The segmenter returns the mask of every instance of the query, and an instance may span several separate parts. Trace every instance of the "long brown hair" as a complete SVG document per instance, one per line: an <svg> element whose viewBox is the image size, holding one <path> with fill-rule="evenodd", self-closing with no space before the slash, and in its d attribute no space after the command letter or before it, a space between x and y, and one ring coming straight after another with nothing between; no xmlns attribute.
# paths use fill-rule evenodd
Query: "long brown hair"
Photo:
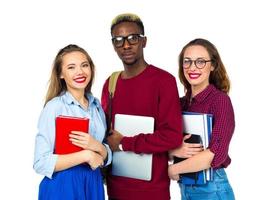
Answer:
<svg viewBox="0 0 257 200"><path fill-rule="evenodd" d="M62 92L67 90L67 86L64 80L60 78L61 74L62 66L62 62L63 56L69 53L76 51L83 53L87 58L90 65L91 71L91 79L86 88L85 89L85 93L91 93L91 90L94 79L95 73L95 66L91 58L87 52L82 48L76 45L72 44L70 44L60 50L59 51L56 56L54 60L48 88L46 95L45 102L45 104L49 101L55 97L60 95Z"/></svg>
<svg viewBox="0 0 257 200"><path fill-rule="evenodd" d="M212 84L218 89L226 93L229 93L230 87L230 81L223 63L216 47L212 43L207 40L199 38L198 38L191 41L183 47L182 51L179 55L179 77L180 81L184 86L186 91L190 91L191 87L188 81L187 81L183 72L183 63L184 55L185 51L188 47L198 45L204 47L207 51L210 57L211 62L214 69L210 74L209 79L209 83Z"/></svg>

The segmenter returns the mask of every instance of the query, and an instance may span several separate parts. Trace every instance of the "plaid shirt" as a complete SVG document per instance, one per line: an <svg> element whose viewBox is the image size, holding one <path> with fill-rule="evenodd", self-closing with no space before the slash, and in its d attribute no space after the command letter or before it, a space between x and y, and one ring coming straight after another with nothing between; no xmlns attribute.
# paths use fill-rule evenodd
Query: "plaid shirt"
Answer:
<svg viewBox="0 0 257 200"><path fill-rule="evenodd" d="M230 141L232 137L234 131L235 125L234 113L232 104L230 99L228 95L221 91L215 88L215 86L210 84L207 88L200 93L195 96L190 102L191 93L189 91L181 100L182 111L197 112L211 114L213 115L213 125L211 141L210 140L209 148L215 155L211 165L215 169L225 167L225 168L230 164L231 160L228 154Z"/></svg>

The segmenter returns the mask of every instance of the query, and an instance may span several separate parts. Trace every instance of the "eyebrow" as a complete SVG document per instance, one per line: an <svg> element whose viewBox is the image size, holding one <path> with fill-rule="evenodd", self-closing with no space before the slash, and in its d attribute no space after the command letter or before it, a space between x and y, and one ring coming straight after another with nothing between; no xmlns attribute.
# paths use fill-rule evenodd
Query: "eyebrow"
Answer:
<svg viewBox="0 0 257 200"><path fill-rule="evenodd" d="M85 61L80 64L89 64L89 62L87 61Z"/></svg>
<svg viewBox="0 0 257 200"><path fill-rule="evenodd" d="M77 64L73 63L71 63L66 66L75 66ZM82 65L85 64L89 64L89 62L87 61L85 61L81 63Z"/></svg>
<svg viewBox="0 0 257 200"><path fill-rule="evenodd" d="M74 66L76 64L73 63L71 63L66 66Z"/></svg>
<svg viewBox="0 0 257 200"><path fill-rule="evenodd" d="M198 57L195 59L207 59L209 58L202 57ZM184 59L192 59L189 57L184 57Z"/></svg>

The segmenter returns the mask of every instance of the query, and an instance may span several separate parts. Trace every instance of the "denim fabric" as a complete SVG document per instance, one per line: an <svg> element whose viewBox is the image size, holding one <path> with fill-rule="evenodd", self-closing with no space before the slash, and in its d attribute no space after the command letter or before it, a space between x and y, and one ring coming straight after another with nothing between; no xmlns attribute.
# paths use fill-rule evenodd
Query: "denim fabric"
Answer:
<svg viewBox="0 0 257 200"><path fill-rule="evenodd" d="M203 185L189 185L179 184L181 193L181 200L235 200L233 190L229 183L225 170L223 168L221 169L214 170L213 175L213 181L210 181Z"/></svg>

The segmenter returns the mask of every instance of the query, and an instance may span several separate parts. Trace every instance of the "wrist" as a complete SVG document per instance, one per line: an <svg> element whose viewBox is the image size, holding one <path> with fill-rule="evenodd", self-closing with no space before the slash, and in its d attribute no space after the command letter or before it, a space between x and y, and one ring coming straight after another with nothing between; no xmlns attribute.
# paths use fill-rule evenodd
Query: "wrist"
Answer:
<svg viewBox="0 0 257 200"><path fill-rule="evenodd" d="M107 156L107 150L105 146L106 145L101 144L101 151L99 152L100 154L103 158L103 160L105 160Z"/></svg>

